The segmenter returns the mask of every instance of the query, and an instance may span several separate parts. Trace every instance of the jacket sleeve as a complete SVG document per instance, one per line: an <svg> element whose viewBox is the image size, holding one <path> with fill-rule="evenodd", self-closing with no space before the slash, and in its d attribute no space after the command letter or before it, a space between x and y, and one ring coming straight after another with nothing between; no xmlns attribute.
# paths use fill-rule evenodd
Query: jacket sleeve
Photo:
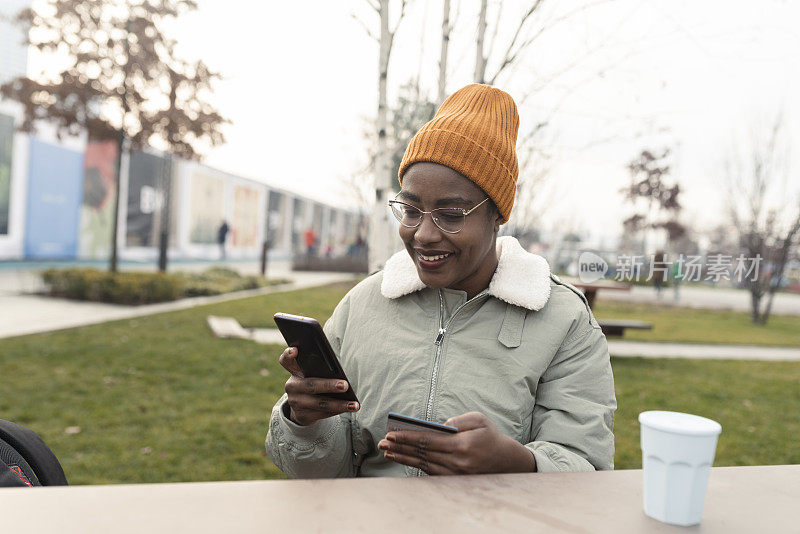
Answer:
<svg viewBox="0 0 800 534"><path fill-rule="evenodd" d="M536 402L532 419L531 442L525 445L533 453L539 472L608 470L613 469L614 449L613 423L616 406L613 378L606 339L596 322L588 310L584 310L577 322L578 326L572 329L560 346L547 370L542 375L537 389Z"/></svg>
<svg viewBox="0 0 800 534"><path fill-rule="evenodd" d="M270 419L269 428L266 440L266 451L271 460L290 478L329 478L355 476L352 459L352 448L350 440L349 419L344 414L321 420L307 426L301 426L290 421L286 415L288 408L286 393L274 406Z"/></svg>
<svg viewBox="0 0 800 534"><path fill-rule="evenodd" d="M343 414L320 420L308 426L297 425L288 418L287 394L284 394L272 409L265 446L268 457L290 478L331 478L356 476L353 451L350 414ZM337 355L339 355L348 313L348 296L344 297L323 329Z"/></svg>

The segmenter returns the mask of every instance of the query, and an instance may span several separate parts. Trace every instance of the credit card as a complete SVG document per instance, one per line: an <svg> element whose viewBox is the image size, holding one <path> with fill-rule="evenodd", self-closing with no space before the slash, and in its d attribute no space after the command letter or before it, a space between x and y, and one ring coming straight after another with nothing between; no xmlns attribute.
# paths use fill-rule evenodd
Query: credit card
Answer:
<svg viewBox="0 0 800 534"><path fill-rule="evenodd" d="M444 434L453 434L458 432L458 428L430 421L390 412L387 418L386 432L408 430L430 432Z"/></svg>

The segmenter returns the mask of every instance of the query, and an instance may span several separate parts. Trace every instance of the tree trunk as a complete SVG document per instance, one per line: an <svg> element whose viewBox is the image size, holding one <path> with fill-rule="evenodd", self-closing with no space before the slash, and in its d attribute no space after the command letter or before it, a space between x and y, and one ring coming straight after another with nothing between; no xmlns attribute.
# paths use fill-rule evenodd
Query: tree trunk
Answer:
<svg viewBox="0 0 800 534"><path fill-rule="evenodd" d="M450 11L450 0L444 0L443 16L442 23L442 37L439 67L438 92L437 99L437 108L442 104L446 97L447 62L450 33L450 23L449 19Z"/></svg>
<svg viewBox="0 0 800 534"><path fill-rule="evenodd" d="M124 147L124 132L120 130L117 137L116 179L116 189L114 198L111 240L111 249L109 265L110 272L117 272L118 268L118 226L120 206L122 162Z"/></svg>
<svg viewBox="0 0 800 534"><path fill-rule="evenodd" d="M486 16L488 0L481 0L481 4L479 16L476 43L476 58L474 78L475 83L485 83L485 77L486 63L487 59L484 55L484 42L487 24L486 23Z"/></svg>
<svg viewBox="0 0 800 534"><path fill-rule="evenodd" d="M760 307L761 295L757 289L751 288L751 322L754 324L760 324Z"/></svg>
<svg viewBox="0 0 800 534"><path fill-rule="evenodd" d="M123 70L124 77L122 83L124 91L121 98L123 113L117 139L118 152L117 157L117 175L116 179L117 183L114 208L114 216L112 224L111 247L111 254L109 268L110 272L116 272L118 268L118 236L119 216L122 182L121 178L123 168L122 164L125 145L125 120L130 110L127 98L127 90L128 76L130 68L130 44L131 22L127 20L125 26L125 39L124 44L125 64Z"/></svg>
<svg viewBox="0 0 800 534"><path fill-rule="evenodd" d="M798 217L783 239L778 258L775 267L775 273L770 276L777 276L776 284L772 284L768 279L768 295L766 304L761 319L761 324L766 324L770 314L775 293L780 286L795 238L795 236L800 230L800 213L798 213Z"/></svg>
<svg viewBox="0 0 800 534"><path fill-rule="evenodd" d="M158 267L160 272L167 272L168 257L169 237L171 217L172 171L172 153L166 152L162 168L162 202L159 241L159 262Z"/></svg>
<svg viewBox="0 0 800 534"><path fill-rule="evenodd" d="M767 299L766 304L762 313L761 320L761 324L766 324L770 315L774 297L776 291L776 287L771 287L767 295Z"/></svg>
<svg viewBox="0 0 800 534"><path fill-rule="evenodd" d="M378 141L375 171L375 204L369 231L369 271L374 272L382 268L393 252L394 233L390 224L387 204L389 199L388 195L391 188L391 158L387 140L387 86L388 68L393 36L389 28L389 0L380 0L380 31L379 54L378 101L377 127Z"/></svg>

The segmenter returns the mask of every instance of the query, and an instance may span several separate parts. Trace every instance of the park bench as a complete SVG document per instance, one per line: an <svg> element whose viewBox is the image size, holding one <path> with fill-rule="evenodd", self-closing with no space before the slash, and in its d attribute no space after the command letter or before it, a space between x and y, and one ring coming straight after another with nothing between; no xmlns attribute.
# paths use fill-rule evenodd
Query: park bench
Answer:
<svg viewBox="0 0 800 534"><path fill-rule="evenodd" d="M597 293L600 289L607 290L629 291L631 286L626 284L602 280L591 283L584 283L577 279L568 279L571 284L581 290L584 294L590 308L594 307L594 303ZM643 321L624 319L610 319L606 320L597 320L605 336L623 337L625 329L652 330L652 324Z"/></svg>
<svg viewBox="0 0 800 534"><path fill-rule="evenodd" d="M644 321L621 319L611 319L607 320L597 320L605 336L615 336L622 337L626 329L652 330L652 324Z"/></svg>

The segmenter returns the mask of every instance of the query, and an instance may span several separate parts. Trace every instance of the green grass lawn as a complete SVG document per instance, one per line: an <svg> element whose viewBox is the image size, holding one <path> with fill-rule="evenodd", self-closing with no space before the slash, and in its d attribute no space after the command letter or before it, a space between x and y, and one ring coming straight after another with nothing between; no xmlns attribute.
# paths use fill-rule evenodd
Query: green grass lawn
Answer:
<svg viewBox="0 0 800 534"><path fill-rule="evenodd" d="M272 315L278 311L311 315L324 322L350 285L344 285L262 296L163 314L50 333L0 340L0 376L4 377L0 398L0 417L35 429L49 444L61 461L72 484L255 479L282 476L264 453L267 417L287 377L276 361L283 347L258 345L250 341L213 339L204 319L210 314L236 317L246 326L274 326ZM78 425L80 433L65 435L65 428Z"/></svg>
<svg viewBox="0 0 800 534"><path fill-rule="evenodd" d="M708 310L622 302L598 298L593 309L597 319L635 319L653 323L653 330L627 330L624 336L626 340L699 343L742 344L800 347L800 316L771 315L766 326L750 324L749 314L745 312L722 310Z"/></svg>
<svg viewBox="0 0 800 534"><path fill-rule="evenodd" d="M616 469L641 468L638 413L649 410L666 410L686 412L709 417L719 422L723 429L718 444L714 466L786 464L800 464L800 448L797 444L800 433L800 362L772 362L622 358L612 358L618 406L615 418Z"/></svg>
<svg viewBox="0 0 800 534"><path fill-rule="evenodd" d="M286 376L277 361L281 346L265 346L242 340L224 340L211 337L204 318L210 314L236 317L244 326L270 326L272 314L279 311L309 315L325 321L350 284L338 284L327 287L261 296L157 315L46 334L0 340L0 417L34 428L56 452L72 484L188 481L273 478L283 476L264 454L263 445L270 408L282 392ZM800 463L800 450L796 445L800 429L800 363L615 359L614 365L619 406L616 419L617 468L640 467L637 414L647 409L674 409L714 417L724 426L715 465ZM64 433L68 427L80 427L79 433Z"/></svg>

